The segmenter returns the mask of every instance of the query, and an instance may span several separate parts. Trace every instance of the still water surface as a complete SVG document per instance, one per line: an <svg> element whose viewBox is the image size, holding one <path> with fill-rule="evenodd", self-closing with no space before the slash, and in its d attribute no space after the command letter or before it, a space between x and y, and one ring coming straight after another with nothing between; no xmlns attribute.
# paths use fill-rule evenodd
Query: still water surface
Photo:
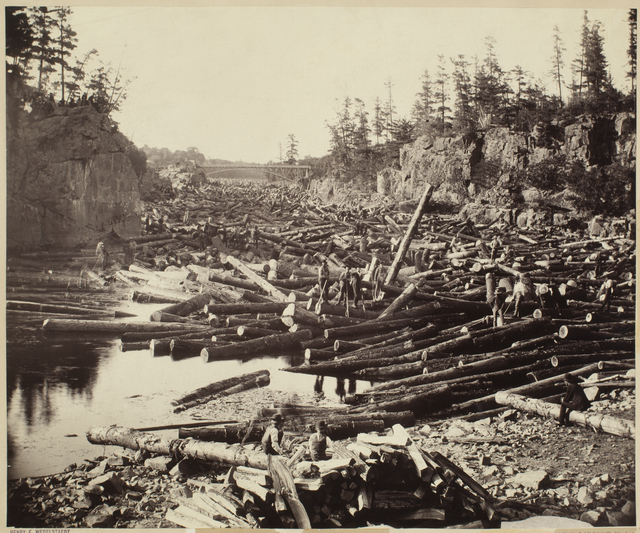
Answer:
<svg viewBox="0 0 640 533"><path fill-rule="evenodd" d="M193 421L188 411L174 415L170 402L180 395L219 380L267 368L271 375L270 389L312 393L316 376L284 372L279 369L302 363L301 359L288 356L261 357L205 363L198 357L174 361L168 356L152 357L148 350L120 352L118 338L109 337L89 342L75 335L72 339L44 338L39 329L43 319L8 320L7 326L18 325L31 336L24 342L7 344L7 405L8 479L52 474L63 471L68 465L104 454L104 447L90 444L86 439L86 431L92 426L116 425L133 428ZM160 306L123 304L122 310L139 314L140 318L129 320L144 320ZM338 401L335 378L325 378L323 391L328 399Z"/></svg>

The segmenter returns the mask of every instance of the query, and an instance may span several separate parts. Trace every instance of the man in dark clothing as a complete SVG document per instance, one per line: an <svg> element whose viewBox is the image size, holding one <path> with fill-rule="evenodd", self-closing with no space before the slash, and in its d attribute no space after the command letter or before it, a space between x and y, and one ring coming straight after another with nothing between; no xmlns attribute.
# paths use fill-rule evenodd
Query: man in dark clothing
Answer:
<svg viewBox="0 0 640 533"><path fill-rule="evenodd" d="M326 258L319 267L318 272L318 283L320 288L321 294L321 299L324 301L328 301L329 287L329 280L330 272L328 266Z"/></svg>
<svg viewBox="0 0 640 533"><path fill-rule="evenodd" d="M347 266L345 270L340 274L339 279L339 295L338 306L345 302L345 306L348 302L349 291L350 277L351 279L350 267Z"/></svg>
<svg viewBox="0 0 640 533"><path fill-rule="evenodd" d="M351 291L353 295L353 308L357 307L359 301L362 300L362 293L361 278L360 274L357 269L351 271L350 275L349 283L351 287Z"/></svg>
<svg viewBox="0 0 640 533"><path fill-rule="evenodd" d="M281 447L281 444L284 433L283 431L284 421L280 414L276 414L272 416L270 425L266 429L261 441L265 453L269 455L283 455L284 453Z"/></svg>
<svg viewBox="0 0 640 533"><path fill-rule="evenodd" d="M567 386L567 391L561 403L559 419L559 425L568 425L569 415L572 410L581 411L588 410L590 403L578 381L572 374L567 373L564 377L564 381Z"/></svg>
<svg viewBox="0 0 640 533"><path fill-rule="evenodd" d="M309 450L312 461L324 460L328 459L326 452L328 446L331 446L332 442L330 438L327 435L327 426L325 421L319 421L316 425L317 432L311 435L309 439Z"/></svg>

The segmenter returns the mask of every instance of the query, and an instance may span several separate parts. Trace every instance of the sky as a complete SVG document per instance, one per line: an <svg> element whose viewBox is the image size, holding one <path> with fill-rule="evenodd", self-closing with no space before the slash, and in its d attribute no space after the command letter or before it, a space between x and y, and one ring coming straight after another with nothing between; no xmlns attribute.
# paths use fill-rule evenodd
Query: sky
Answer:
<svg viewBox="0 0 640 533"><path fill-rule="evenodd" d="M346 97L363 99L371 118L376 97L383 102L389 97L385 83L391 78L393 100L399 117L409 118L425 70L436 76L439 54L449 58L463 53L469 61L476 54L480 60L486 56L485 37L493 36L499 66L506 72L518 65L543 81L549 94L557 92L550 75L554 25L558 26L565 45L565 82L570 83L570 63L577 55L584 10L575 8L507 8L381 7L263 7L254 5L242 7L74 7L69 21L78 38L77 58L93 48L98 49L100 59L133 80L121 110L113 115L123 133L137 145L182 150L195 146L207 157L256 163L280 160L280 143L284 157L289 134L295 134L300 157L327 155L329 148L328 122L334 123L337 110ZM629 89L627 55L629 33L626 7L598 9L588 7L589 20L602 22L606 56L615 86L626 93Z"/></svg>

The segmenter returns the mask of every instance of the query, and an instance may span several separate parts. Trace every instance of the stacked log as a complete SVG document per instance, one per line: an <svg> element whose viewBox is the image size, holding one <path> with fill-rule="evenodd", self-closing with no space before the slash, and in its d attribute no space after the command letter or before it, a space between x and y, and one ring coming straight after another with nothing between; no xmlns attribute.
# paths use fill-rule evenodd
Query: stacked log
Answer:
<svg viewBox="0 0 640 533"><path fill-rule="evenodd" d="M185 527L206 523L211 527L225 527L229 524L252 524L268 528L275 516L285 527L356 527L381 520L396 527L426 526L439 527L482 520L492 527L500 524L500 518L489 492L454 463L436 451L430 451L415 443L401 424L395 424L390 434L382 436L364 432L349 441L332 440L329 459L312 461L305 445L293 446L289 456L269 456L238 444L203 441L193 437L192 430L183 429L178 439L167 439L156 435L118 427L91 428L86 435L90 443L102 445L116 445L181 459L187 458L227 465L231 468L225 477L227 488L223 493L215 485L200 481L188 480L196 490L189 496L171 496L177 499L166 514L167 519ZM259 431L245 427L243 433L213 428L212 433L225 434L227 439L236 440L248 437L254 441ZM225 525L215 524L211 520L222 521Z"/></svg>

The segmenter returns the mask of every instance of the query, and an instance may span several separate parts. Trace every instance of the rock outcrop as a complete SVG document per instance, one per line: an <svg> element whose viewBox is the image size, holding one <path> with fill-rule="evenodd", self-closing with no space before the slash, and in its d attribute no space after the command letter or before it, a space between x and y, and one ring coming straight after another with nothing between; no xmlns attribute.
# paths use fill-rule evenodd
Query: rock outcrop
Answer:
<svg viewBox="0 0 640 533"><path fill-rule="evenodd" d="M35 109L30 113L22 108L19 99L8 98L7 151L7 249L27 249L52 246L71 247L93 242L112 230L123 237L139 235L142 209L138 187L138 178L125 151L129 141L120 133L115 132L110 119L91 107L59 108L45 114Z"/></svg>
<svg viewBox="0 0 640 533"><path fill-rule="evenodd" d="M509 173L563 154L569 160L582 162L586 168L617 163L629 167L635 167L636 147L635 116L630 113L622 113L611 117L598 117L580 116L574 123L564 126L553 124L536 126L531 134L516 133L505 127L498 127L474 135L435 138L424 136L401 148L400 156L401 170L386 169L378 175L378 193L391 194L398 200L420 198L426 181L439 188L434 192L432 201L458 205L464 202L480 199L487 190L510 183ZM535 197L534 191L527 191L528 198ZM520 200L525 201L520 192L516 191Z"/></svg>

